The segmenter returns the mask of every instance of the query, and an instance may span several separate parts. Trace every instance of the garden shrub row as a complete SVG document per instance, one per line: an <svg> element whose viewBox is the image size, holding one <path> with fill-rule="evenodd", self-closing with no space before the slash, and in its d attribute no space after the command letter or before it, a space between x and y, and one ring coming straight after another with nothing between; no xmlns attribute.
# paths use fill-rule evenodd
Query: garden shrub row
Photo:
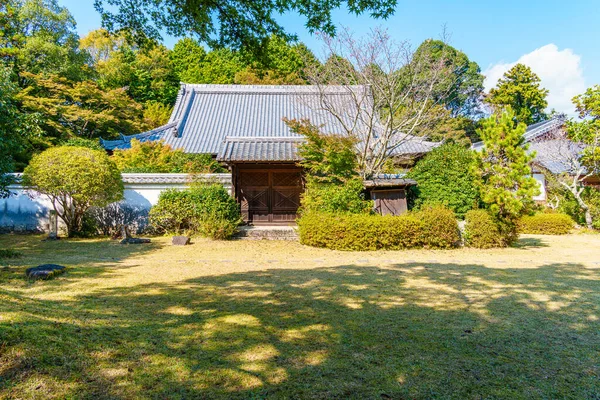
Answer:
<svg viewBox="0 0 600 400"><path fill-rule="evenodd" d="M149 217L152 227L159 233L177 233L196 234L214 239L227 239L234 235L241 220L240 208L236 201L231 197L223 186L219 184L195 185L185 190L170 189L162 192L156 205L150 210Z"/></svg>
<svg viewBox="0 0 600 400"><path fill-rule="evenodd" d="M436 207L409 213L399 216L385 216L369 214L359 214L308 212L302 215L298 222L298 226L301 243L310 246L341 250L367 251L384 249L393 250L422 247L427 248L449 248L457 246L460 241L458 226L453 212L443 207Z"/></svg>
<svg viewBox="0 0 600 400"><path fill-rule="evenodd" d="M559 235L567 234L574 228L575 224L572 218L566 214L556 213L542 213L529 216L525 216L520 219L518 226L520 233L529 234L536 234Z"/></svg>
<svg viewBox="0 0 600 400"><path fill-rule="evenodd" d="M507 241L501 233L498 223L495 220L486 210L476 209L467 212L465 218L464 241L465 245L469 247L480 248L484 248L506 247Z"/></svg>

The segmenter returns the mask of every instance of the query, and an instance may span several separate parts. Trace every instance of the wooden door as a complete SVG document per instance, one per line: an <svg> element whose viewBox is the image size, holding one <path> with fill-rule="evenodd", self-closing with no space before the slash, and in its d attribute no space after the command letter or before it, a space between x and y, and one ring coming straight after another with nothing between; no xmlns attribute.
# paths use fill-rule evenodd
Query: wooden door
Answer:
<svg viewBox="0 0 600 400"><path fill-rule="evenodd" d="M240 169L238 176L238 197L240 201L243 218L247 222L256 224L267 223L291 223L295 221L300 203L300 196L303 190L302 174L300 169Z"/></svg>
<svg viewBox="0 0 600 400"><path fill-rule="evenodd" d="M399 215L407 212L407 208L406 193L404 189L391 189L387 190L375 190L371 192L371 196L375 203L375 210L382 215Z"/></svg>

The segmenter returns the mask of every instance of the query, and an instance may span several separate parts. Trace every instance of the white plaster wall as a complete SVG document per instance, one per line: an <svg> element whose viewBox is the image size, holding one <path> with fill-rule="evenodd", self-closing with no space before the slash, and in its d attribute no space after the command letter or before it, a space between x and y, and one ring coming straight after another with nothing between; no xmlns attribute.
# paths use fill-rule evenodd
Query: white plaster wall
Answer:
<svg viewBox="0 0 600 400"><path fill-rule="evenodd" d="M542 174L534 173L533 175L534 179L538 182L538 186L540 190L540 194L539 195L534 197L533 200L538 201L546 201L547 199L546 185L545 180L545 176Z"/></svg>
<svg viewBox="0 0 600 400"><path fill-rule="evenodd" d="M8 188L12 194L9 198L0 199L0 231L48 231L49 217L49 212L52 208L52 204L46 196L25 189L19 185L13 185ZM158 202L159 195L162 191L173 188L183 189L188 186L183 183L168 183L125 183L124 198L120 205L142 212L147 211ZM231 193L231 179L227 180L227 176L222 174L218 175L220 183ZM135 174L139 178L146 174ZM128 174L130 181L133 174ZM160 174L151 174L155 177ZM61 221L59 217L59 230Z"/></svg>

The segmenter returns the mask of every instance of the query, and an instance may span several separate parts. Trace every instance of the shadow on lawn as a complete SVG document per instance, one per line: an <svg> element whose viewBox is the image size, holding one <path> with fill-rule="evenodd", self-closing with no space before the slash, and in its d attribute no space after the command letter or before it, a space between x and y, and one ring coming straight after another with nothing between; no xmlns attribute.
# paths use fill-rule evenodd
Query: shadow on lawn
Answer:
<svg viewBox="0 0 600 400"><path fill-rule="evenodd" d="M359 399L404 398L598 398L600 391L598 362L600 355L600 283L597 272L576 264L552 264L533 269L492 269L477 265L407 263L385 268L352 265L308 270L276 269L195 279L173 285L157 284L115 288L67 302L15 299L2 305L10 313L26 309L27 320L7 326L0 321L0 393L21 397L45 393L58 397L93 398L355 398Z"/></svg>
<svg viewBox="0 0 600 400"><path fill-rule="evenodd" d="M114 267L124 268L121 262L130 257L135 257L158 249L161 245L154 242L148 244L130 245L121 245L118 240L111 240L107 238L95 239L63 239L56 241L46 241L44 235L36 235L40 240L32 240L32 235L0 234L0 245L10 248L20 253L21 257L6 259L0 259L0 282L10 280L19 276L25 279L23 273L26 268L42 264L53 263L64 265L69 268L69 273L61 277L62 281L66 282L75 280L83 276L88 277L110 273Z"/></svg>

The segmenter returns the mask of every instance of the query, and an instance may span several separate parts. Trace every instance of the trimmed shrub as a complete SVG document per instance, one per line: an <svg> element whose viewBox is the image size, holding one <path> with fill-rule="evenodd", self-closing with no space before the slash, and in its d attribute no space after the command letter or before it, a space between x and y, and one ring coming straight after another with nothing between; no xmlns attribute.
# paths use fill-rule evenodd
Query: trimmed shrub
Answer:
<svg viewBox="0 0 600 400"><path fill-rule="evenodd" d="M45 195L50 199L57 214L65 223L69 237L89 234L82 229L86 211L93 207L103 207L109 204L122 199L124 189L119 170L115 164L104 151L93 150L85 147L60 146L50 148L33 157L23 174L23 185L41 194Z"/></svg>
<svg viewBox="0 0 600 400"><path fill-rule="evenodd" d="M478 209L467 212L465 219L466 220L464 236L465 245L476 248L485 248L506 247L508 243L501 233L500 227L491 214L485 210Z"/></svg>
<svg viewBox="0 0 600 400"><path fill-rule="evenodd" d="M160 196L157 204L151 209L149 214L150 222L157 232L178 234L183 232L194 233L214 239L228 239L237 231L237 227L241 221L241 216L239 206L235 201L220 184L211 184L209 185L197 185L185 190L178 190L174 189L163 191Z"/></svg>
<svg viewBox="0 0 600 400"><path fill-rule="evenodd" d="M415 213L416 217L424 223L424 237L425 247L434 248L450 248L458 245L461 239L454 211L439 205L437 206L429 206Z"/></svg>
<svg viewBox="0 0 600 400"><path fill-rule="evenodd" d="M417 213L409 213L399 216L387 216L363 214L352 214L311 212L303 214L298 223L301 243L310 246L341 250L367 251L384 249L395 250L420 247L437 248L449 248L456 245L459 241L458 226L452 211L440 207L421 211Z"/></svg>
<svg viewBox="0 0 600 400"><path fill-rule="evenodd" d="M359 178L349 180L344 184L321 183L309 177L305 193L302 196L302 207L301 212L323 212L334 213L339 212L357 214L371 213L373 207L373 202L365 199L364 192L364 187L362 182Z"/></svg>
<svg viewBox="0 0 600 400"><path fill-rule="evenodd" d="M530 234L535 234L558 235L568 234L574 227L575 223L571 217L565 214L555 213L546 213L542 214L536 214L532 216L525 216L521 218L518 224L519 233Z"/></svg>

